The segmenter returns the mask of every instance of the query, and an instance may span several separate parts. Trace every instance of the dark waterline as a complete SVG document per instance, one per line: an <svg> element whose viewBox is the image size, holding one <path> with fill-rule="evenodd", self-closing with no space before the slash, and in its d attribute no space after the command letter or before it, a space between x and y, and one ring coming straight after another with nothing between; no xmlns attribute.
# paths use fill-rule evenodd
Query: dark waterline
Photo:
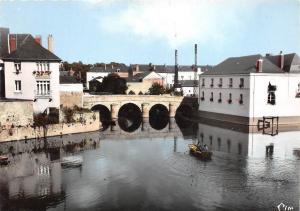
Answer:
<svg viewBox="0 0 300 211"><path fill-rule="evenodd" d="M129 133L118 128L100 133L96 132L48 138L47 142L40 140L33 140L4 143L0 144L0 151L4 154L9 156L10 165L0 167L0 210L277 210L276 206L282 202L288 206L293 206L293 210L299 210L300 168L300 159L296 149L300 148L300 131L286 132L280 133L276 136L269 136L256 133L244 133L201 123L187 126L179 129L174 121L160 131L150 128L142 130L146 123L133 133ZM199 142L209 146L213 151L213 160L206 162L202 161L191 156L188 152L187 144ZM82 167L72 168L61 168L60 159L70 155L80 155L84 158ZM265 147L271 143L275 144L273 155L265 155Z"/></svg>

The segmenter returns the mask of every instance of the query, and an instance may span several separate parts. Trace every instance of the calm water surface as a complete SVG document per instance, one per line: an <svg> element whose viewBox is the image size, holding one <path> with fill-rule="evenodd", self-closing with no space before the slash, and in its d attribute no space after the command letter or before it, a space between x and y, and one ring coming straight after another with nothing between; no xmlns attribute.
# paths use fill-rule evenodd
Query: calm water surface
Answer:
<svg viewBox="0 0 300 211"><path fill-rule="evenodd" d="M0 145L0 151L4 154L9 156L10 165L0 167L0 210L277 210L276 206L282 202L295 210L299 210L300 176L300 159L297 151L300 147L300 131L286 132L280 133L276 136L263 135L259 133L244 133L199 123L195 127L184 130L175 127L170 131L168 127L160 131L152 130L138 130L132 133L127 133L120 130L80 134L49 138L46 142L42 140L34 140L6 143ZM206 162L199 160L189 154L187 145L197 141L207 144L213 151L213 160ZM62 168L60 162L62 158L70 155L80 155L84 158L82 167L72 168ZM265 146L274 143L274 154L267 156L265 152Z"/></svg>

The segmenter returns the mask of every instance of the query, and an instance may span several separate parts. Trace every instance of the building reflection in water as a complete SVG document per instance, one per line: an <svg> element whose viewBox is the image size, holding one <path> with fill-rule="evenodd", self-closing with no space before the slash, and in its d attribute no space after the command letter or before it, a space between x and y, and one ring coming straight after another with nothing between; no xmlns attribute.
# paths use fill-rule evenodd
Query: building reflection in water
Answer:
<svg viewBox="0 0 300 211"><path fill-rule="evenodd" d="M294 151L300 148L300 131L295 131L281 132L277 135L274 136L266 134L261 133L258 131L254 131L246 132L238 131L234 128L228 129L221 126L223 125L215 126L202 123L199 123L198 128L198 132L197 137L198 141L202 144L206 144L211 150L216 151L223 152L252 157L262 157L266 156L266 147L273 145L274 149L273 156L276 157L287 158L295 155Z"/></svg>
<svg viewBox="0 0 300 211"><path fill-rule="evenodd" d="M54 206L62 202L65 197L65 191L62 182L62 168L60 163L60 159L65 156L73 155L80 151L97 148L100 142L97 134L87 136L83 135L72 135L48 138L46 142L42 139L38 140L32 140L20 141L1 143L1 154L9 157L9 165L0 167L0 190L1 194L0 201L0 210L22 209L29 210L44 210L49 206Z"/></svg>

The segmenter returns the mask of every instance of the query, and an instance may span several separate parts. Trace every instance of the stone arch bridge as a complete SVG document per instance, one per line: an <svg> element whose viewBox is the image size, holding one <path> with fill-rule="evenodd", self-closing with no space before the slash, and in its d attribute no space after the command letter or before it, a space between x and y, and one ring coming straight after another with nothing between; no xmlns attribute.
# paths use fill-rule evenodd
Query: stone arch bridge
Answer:
<svg viewBox="0 0 300 211"><path fill-rule="evenodd" d="M156 105L163 105L167 109L169 113L169 117L175 117L177 108L182 105L187 105L191 107L191 100L183 100L186 99L182 96L158 95L91 95L87 94L83 96L83 107L93 110L93 106L94 107L98 105L104 106L110 111L112 119L117 119L120 108L127 104L134 104L139 108L142 113L142 118L149 118L149 112L152 107ZM197 103L196 98L192 101Z"/></svg>

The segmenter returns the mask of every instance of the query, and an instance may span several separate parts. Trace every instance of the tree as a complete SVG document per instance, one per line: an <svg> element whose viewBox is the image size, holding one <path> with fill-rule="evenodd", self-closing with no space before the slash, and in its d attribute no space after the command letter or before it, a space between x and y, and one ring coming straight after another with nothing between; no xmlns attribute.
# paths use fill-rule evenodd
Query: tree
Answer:
<svg viewBox="0 0 300 211"><path fill-rule="evenodd" d="M135 95L135 92L131 90L130 90L128 94L129 95Z"/></svg>
<svg viewBox="0 0 300 211"><path fill-rule="evenodd" d="M153 83L151 87L149 89L149 94L152 95L158 95L163 94L167 91L165 89L161 84L157 83Z"/></svg>
<svg viewBox="0 0 300 211"><path fill-rule="evenodd" d="M104 77L100 87L100 91L103 92L108 92L114 94L126 94L126 90L128 89L126 82L126 80L118 75L114 73L112 73L105 77Z"/></svg>

